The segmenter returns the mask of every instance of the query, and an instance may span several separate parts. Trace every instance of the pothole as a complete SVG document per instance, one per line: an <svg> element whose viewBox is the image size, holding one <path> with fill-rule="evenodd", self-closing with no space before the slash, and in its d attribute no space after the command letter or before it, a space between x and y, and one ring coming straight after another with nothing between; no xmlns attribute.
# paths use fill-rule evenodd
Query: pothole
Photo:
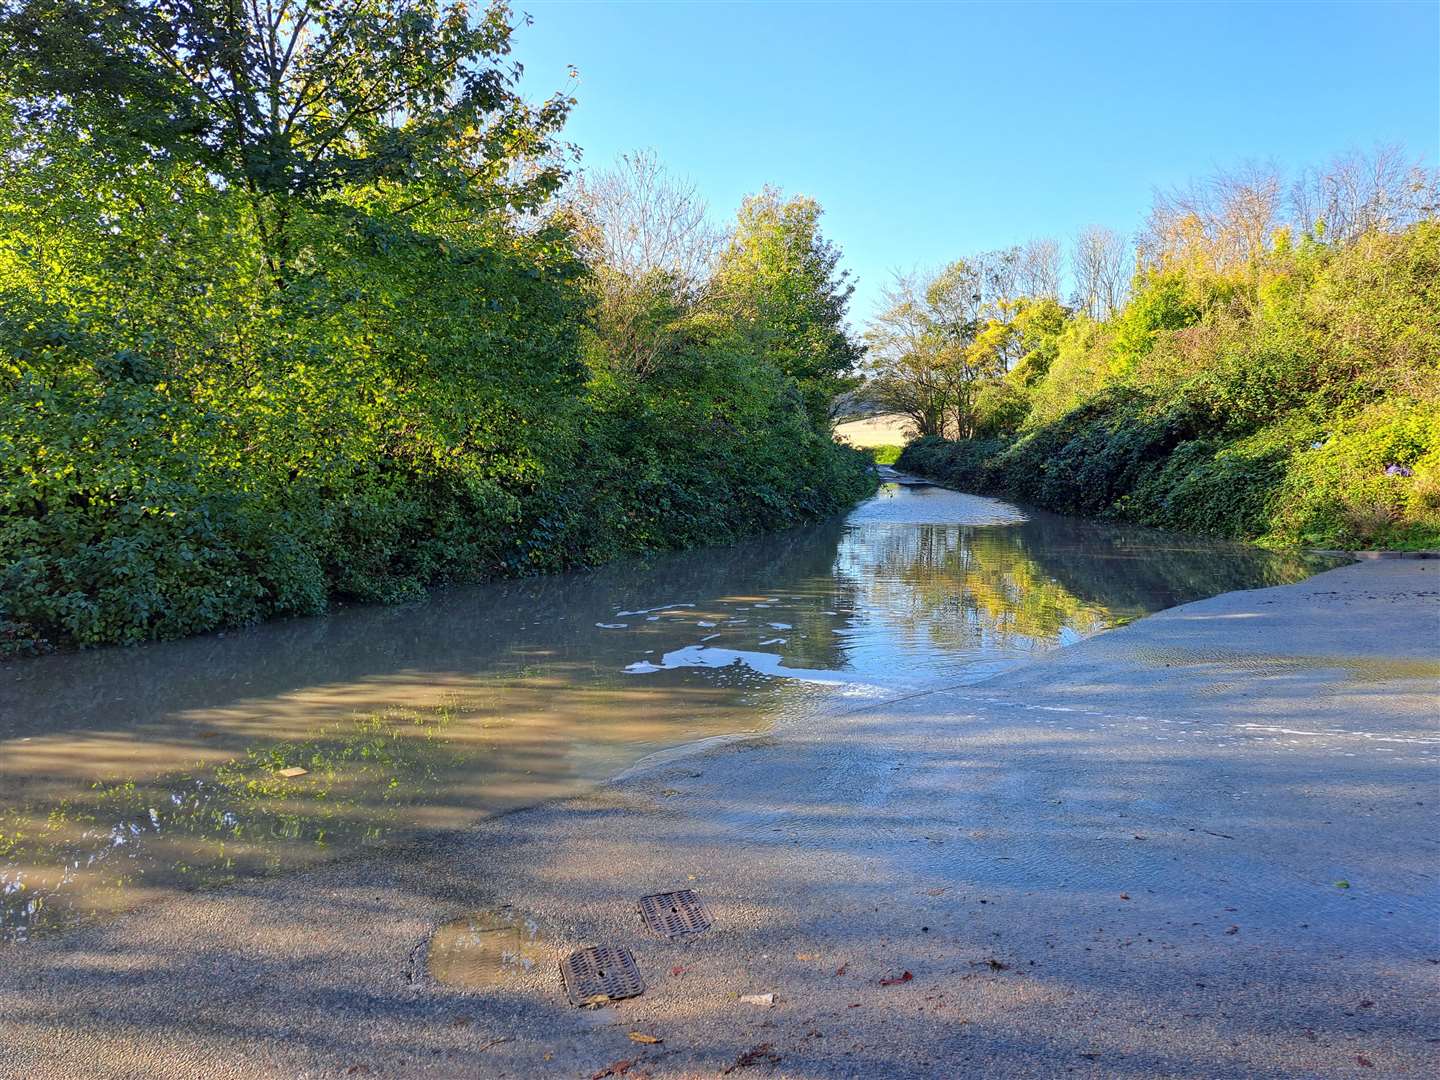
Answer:
<svg viewBox="0 0 1440 1080"><path fill-rule="evenodd" d="M431 938L427 958L427 969L430 977L448 985L470 989L490 987L554 962L555 950L544 938L535 921L509 908L475 912L450 921L437 928Z"/></svg>

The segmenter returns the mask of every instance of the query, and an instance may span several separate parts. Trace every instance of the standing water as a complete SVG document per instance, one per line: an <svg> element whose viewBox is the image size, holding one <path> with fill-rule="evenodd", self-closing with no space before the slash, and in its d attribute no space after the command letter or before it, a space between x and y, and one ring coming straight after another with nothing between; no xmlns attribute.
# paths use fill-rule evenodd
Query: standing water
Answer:
<svg viewBox="0 0 1440 1080"><path fill-rule="evenodd" d="M1325 565L1303 557L1037 513L935 487L888 484L846 519L731 546L616 564L596 572L446 590L424 603L396 608L365 608L173 643L47 657L0 665L0 943L25 941L178 891L296 869L590 787L654 750L713 735L765 730L787 715L823 709L843 698L881 700L927 687L971 682L1141 615L1225 591L1295 581Z"/></svg>

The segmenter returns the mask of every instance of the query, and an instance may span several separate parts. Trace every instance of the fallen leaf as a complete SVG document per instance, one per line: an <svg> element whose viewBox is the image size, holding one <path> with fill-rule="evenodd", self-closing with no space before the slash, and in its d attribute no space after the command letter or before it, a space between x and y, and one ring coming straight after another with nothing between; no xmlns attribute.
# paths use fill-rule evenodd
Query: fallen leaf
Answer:
<svg viewBox="0 0 1440 1080"><path fill-rule="evenodd" d="M834 973L836 977L842 976L848 971L848 962L838 967Z"/></svg>
<svg viewBox="0 0 1440 1080"><path fill-rule="evenodd" d="M1363 1067L1372 1068L1374 1067L1373 1062L1364 1055L1356 1055L1356 1063Z"/></svg>
<svg viewBox="0 0 1440 1080"><path fill-rule="evenodd" d="M1127 901L1132 898L1126 893L1119 894L1119 899Z"/></svg>
<svg viewBox="0 0 1440 1080"><path fill-rule="evenodd" d="M797 961L806 962L811 962L817 959L816 954L801 953L797 953L795 957Z"/></svg>
<svg viewBox="0 0 1440 1080"><path fill-rule="evenodd" d="M778 1064L782 1056L775 1052L773 1044L769 1043L762 1043L741 1054L734 1063L722 1071L722 1075L726 1075L739 1069L759 1064Z"/></svg>
<svg viewBox="0 0 1440 1080"><path fill-rule="evenodd" d="M1335 882L1335 887L1342 889L1348 889L1351 887L1348 880L1343 879Z"/></svg>
<svg viewBox="0 0 1440 1080"><path fill-rule="evenodd" d="M637 1031L632 1031L628 1033L628 1038L634 1042L644 1044L658 1044L664 1042L661 1038Z"/></svg>
<svg viewBox="0 0 1440 1080"><path fill-rule="evenodd" d="M671 970L672 976L682 976L689 970L682 966L674 966Z"/></svg>
<svg viewBox="0 0 1440 1080"><path fill-rule="evenodd" d="M895 977L891 977L880 980L879 986L891 986L909 982L913 980L913 974L907 970L902 975Z"/></svg>
<svg viewBox="0 0 1440 1080"><path fill-rule="evenodd" d="M284 778L294 778L307 775L308 770L304 768L296 766L297 767L288 767L277 771L277 775Z"/></svg>

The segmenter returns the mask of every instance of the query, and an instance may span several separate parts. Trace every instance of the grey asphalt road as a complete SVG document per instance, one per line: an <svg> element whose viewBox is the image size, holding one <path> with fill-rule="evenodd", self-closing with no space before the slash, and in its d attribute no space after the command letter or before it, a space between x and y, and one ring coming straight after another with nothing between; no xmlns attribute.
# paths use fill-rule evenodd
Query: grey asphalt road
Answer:
<svg viewBox="0 0 1440 1080"><path fill-rule="evenodd" d="M1386 561L1346 566L1293 586L1229 594L1171 610L1058 652L989 682L818 714L762 737L718 741L651 759L590 796L522 811L403 851L146 907L109 924L0 954L0 1077L954 1077L1380 1077L1440 1075L1440 880L1440 562ZM533 967L511 966L478 990L447 986L427 974L429 935L448 919L503 907L536 927ZM648 984L645 995L589 1011L568 1005L552 961L571 948L601 941L629 946ZM707 903L715 927L682 944L647 934L633 908L642 893L690 887Z"/></svg>

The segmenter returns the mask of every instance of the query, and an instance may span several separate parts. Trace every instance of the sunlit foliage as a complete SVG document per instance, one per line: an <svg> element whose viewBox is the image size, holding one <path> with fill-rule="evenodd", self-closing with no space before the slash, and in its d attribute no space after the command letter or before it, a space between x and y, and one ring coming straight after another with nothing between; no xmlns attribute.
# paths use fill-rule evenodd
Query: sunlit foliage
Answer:
<svg viewBox="0 0 1440 1080"><path fill-rule="evenodd" d="M1001 494L1054 509L1281 544L1333 547L1440 547L1440 232L1434 176L1386 149L1368 159L1342 158L1298 181L1287 215L1278 177L1254 168L1160 197L1123 305L1099 319L1086 303L1043 309L1032 299L983 298L967 325L967 350L995 341L1004 364L964 397L956 420L920 432L967 441L924 440L909 447L900 464L979 491ZM898 368L879 370L875 385L883 392ZM1302 216L1317 211L1337 216L1333 227L1323 216L1302 226Z"/></svg>
<svg viewBox="0 0 1440 1080"><path fill-rule="evenodd" d="M179 636L281 615L320 612L336 600L401 601L436 583L586 566L628 551L715 542L832 513L868 490L862 457L834 446L813 402L850 362L832 251L813 229L819 208L780 214L783 238L759 244L760 261L727 263L726 288L746 304L705 303L596 254L577 205L559 196L572 156L557 138L570 98L529 105L516 93L509 10L421 0L301 0L256 6L153 0L14 0L0 18L5 96L0 99L0 652ZM596 284L614 276L665 340L657 371L606 361L628 350ZM795 327L811 342L793 359L770 346ZM734 235L768 238L752 209Z"/></svg>

